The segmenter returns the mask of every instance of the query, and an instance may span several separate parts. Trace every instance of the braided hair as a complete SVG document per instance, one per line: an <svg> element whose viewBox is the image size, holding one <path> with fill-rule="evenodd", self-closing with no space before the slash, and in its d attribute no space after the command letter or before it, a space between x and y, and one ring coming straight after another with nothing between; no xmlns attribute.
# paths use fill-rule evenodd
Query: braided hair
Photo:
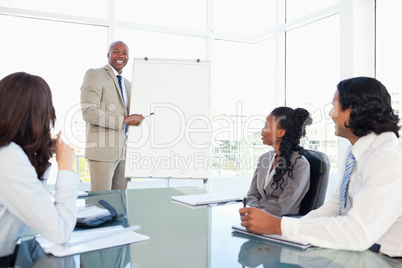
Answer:
<svg viewBox="0 0 402 268"><path fill-rule="evenodd" d="M306 109L300 108L293 109L288 107L279 107L274 109L270 114L274 116L279 128L286 130L285 134L282 138L279 149L280 153L277 167L275 168L275 172L271 186L274 190L280 188L283 192L284 188L282 186L284 181L283 176L288 172L289 177L293 179L293 168L297 161L302 157L304 150L299 144L300 143L300 139L306 135L306 126L312 124L312 119L309 112ZM295 151L299 153L299 155L293 164L290 160L292 155Z"/></svg>

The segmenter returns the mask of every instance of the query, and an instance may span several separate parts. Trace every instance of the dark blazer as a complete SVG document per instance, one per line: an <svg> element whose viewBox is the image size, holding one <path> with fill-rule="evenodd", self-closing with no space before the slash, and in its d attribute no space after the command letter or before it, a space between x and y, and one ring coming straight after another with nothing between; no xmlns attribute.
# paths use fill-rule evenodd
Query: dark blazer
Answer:
<svg viewBox="0 0 402 268"><path fill-rule="evenodd" d="M247 205L254 207L258 207L274 215L279 216L287 214L295 214L299 213L301 201L309 189L310 181L310 164L304 156L296 160L299 156L298 152L294 152L291 157L291 162L294 166L293 171L293 178L289 178L288 174L283 175L284 181L282 185L283 191L279 188L275 189L271 187L271 182L264 188L265 180L269 171L270 164L272 159L275 154L275 151L270 151L260 156L251 184L250 188L247 194Z"/></svg>
<svg viewBox="0 0 402 268"><path fill-rule="evenodd" d="M103 68L94 69L90 69L86 72L81 89L81 109L84 121L86 121L86 132L87 136L85 152L85 158L98 161L118 161L121 157L124 143L125 129L125 123L123 123L124 116L128 116L128 112L124 104L117 78L114 73L113 68L106 64ZM125 86L127 91L127 99L128 103L127 107L129 107L131 91L131 84L128 80L124 79Z"/></svg>

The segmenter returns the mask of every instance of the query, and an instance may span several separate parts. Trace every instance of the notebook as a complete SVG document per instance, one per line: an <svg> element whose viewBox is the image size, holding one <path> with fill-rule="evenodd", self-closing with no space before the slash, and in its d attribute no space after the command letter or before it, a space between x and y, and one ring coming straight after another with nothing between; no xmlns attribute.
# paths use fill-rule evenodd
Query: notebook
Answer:
<svg viewBox="0 0 402 268"><path fill-rule="evenodd" d="M292 240L285 237L281 235L274 234L270 235L262 234L258 234L252 233L246 230L245 227L241 226L234 225L232 228L235 232L237 232L256 237L270 241L282 244L289 246L298 248L302 249L306 249L312 246L310 243Z"/></svg>
<svg viewBox="0 0 402 268"><path fill-rule="evenodd" d="M189 195L173 196L171 198L172 200L178 202L193 206L197 206L211 204L223 203L233 201L241 201L242 199L238 197L220 193L208 193L206 194Z"/></svg>

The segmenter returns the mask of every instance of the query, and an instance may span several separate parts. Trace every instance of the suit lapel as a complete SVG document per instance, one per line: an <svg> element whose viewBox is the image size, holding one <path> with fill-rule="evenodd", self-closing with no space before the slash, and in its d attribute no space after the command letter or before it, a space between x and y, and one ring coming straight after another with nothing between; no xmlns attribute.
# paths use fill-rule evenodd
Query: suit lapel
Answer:
<svg viewBox="0 0 402 268"><path fill-rule="evenodd" d="M266 157L262 159L262 170L261 170L259 179L258 184L258 189L260 190L260 194L263 196L265 196L265 192L264 188L265 180L269 172L270 168L270 164L273 154L269 153Z"/></svg>
<svg viewBox="0 0 402 268"><path fill-rule="evenodd" d="M112 82L113 80L115 86L115 90L116 90L118 95L120 96L120 100L122 105L125 106L121 92L118 82L117 77L114 72L109 65L105 65L104 67L107 72L112 79Z"/></svg>

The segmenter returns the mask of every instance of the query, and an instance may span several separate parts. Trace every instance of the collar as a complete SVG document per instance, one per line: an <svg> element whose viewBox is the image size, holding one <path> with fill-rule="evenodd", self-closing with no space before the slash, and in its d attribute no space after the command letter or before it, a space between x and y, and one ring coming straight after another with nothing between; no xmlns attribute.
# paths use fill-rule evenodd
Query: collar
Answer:
<svg viewBox="0 0 402 268"><path fill-rule="evenodd" d="M108 65L114 73L115 76L119 75L119 74L108 62ZM123 77L122 72L120 75Z"/></svg>
<svg viewBox="0 0 402 268"><path fill-rule="evenodd" d="M364 136L359 138L353 146L351 146L352 148L353 154L357 162L359 160L366 150L374 141L378 136L378 135L372 132Z"/></svg>

